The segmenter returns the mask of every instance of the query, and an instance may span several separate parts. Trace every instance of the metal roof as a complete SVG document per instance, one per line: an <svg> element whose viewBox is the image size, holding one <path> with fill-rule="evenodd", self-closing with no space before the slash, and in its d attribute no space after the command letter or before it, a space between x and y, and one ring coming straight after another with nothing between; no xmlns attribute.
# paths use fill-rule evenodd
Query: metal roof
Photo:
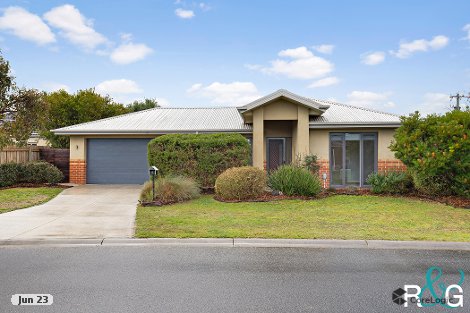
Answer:
<svg viewBox="0 0 470 313"><path fill-rule="evenodd" d="M274 100L283 97L312 109L317 110L321 112L328 108L328 105L319 103L315 100L300 96L293 93L284 89L280 89L268 95L258 99L246 105L242 106L238 108L241 112L247 112Z"/></svg>
<svg viewBox="0 0 470 313"><path fill-rule="evenodd" d="M310 119L310 128L327 128L336 127L340 128L349 127L375 127L379 126L384 127L398 127L401 123L399 116L394 114L379 111L366 108L343 104L330 101L314 99L315 101L330 106L321 116L312 116Z"/></svg>
<svg viewBox="0 0 470 313"><path fill-rule="evenodd" d="M53 130L54 134L63 135L121 134L154 134L208 132L227 132L252 133L251 125L245 123L241 114L265 103L281 97L285 97L302 104L318 110L323 115L310 117L309 128L380 127L400 127L400 120L398 115L329 101L304 98L282 89L242 107L208 108L155 108L133 113L126 114L95 121L80 124Z"/></svg>
<svg viewBox="0 0 470 313"><path fill-rule="evenodd" d="M75 125L53 130L54 134L63 135L96 134L153 134L176 133L201 132L251 132L251 126L245 123L237 108L232 107L230 108L155 108L94 121Z"/></svg>

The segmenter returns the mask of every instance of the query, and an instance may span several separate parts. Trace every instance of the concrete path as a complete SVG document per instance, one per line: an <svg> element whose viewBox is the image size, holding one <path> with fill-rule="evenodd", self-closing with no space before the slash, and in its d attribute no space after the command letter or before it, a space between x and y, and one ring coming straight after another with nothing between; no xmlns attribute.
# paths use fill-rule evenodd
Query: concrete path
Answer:
<svg viewBox="0 0 470 313"><path fill-rule="evenodd" d="M134 225L137 201L141 189L141 185L83 185L64 190L61 194L47 203L29 208L0 214L0 240L10 240L60 238L77 238L132 237L134 232Z"/></svg>

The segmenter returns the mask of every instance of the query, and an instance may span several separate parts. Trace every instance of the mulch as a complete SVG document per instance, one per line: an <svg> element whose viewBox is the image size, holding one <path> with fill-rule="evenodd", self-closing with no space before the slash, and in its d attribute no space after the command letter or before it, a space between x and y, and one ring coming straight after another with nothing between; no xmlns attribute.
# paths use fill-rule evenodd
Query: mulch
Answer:
<svg viewBox="0 0 470 313"><path fill-rule="evenodd" d="M470 209L470 199L456 196L444 196L436 197L415 193L401 195L383 194L373 194L370 190L365 188L351 189L337 189L333 191L326 190L314 197L289 196L283 195L274 195L267 193L260 197L251 199L241 200L233 199L235 200L227 200L221 199L214 195L214 199L220 202L232 203L249 202L266 202L284 200L310 200L321 199L336 195L354 195L358 196L363 195L368 195L390 197L414 199L431 202L438 202L458 208Z"/></svg>

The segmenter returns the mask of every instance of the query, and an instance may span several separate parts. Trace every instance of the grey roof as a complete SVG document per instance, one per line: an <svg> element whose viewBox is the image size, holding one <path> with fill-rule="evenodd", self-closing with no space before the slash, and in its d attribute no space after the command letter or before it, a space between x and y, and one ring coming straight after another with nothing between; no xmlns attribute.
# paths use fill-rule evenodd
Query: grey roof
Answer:
<svg viewBox="0 0 470 313"><path fill-rule="evenodd" d="M172 133L203 132L251 132L251 125L245 124L237 108L155 108L133 113L126 114L99 120L75 125L54 130L54 134L63 135L96 134L157 134Z"/></svg>
<svg viewBox="0 0 470 313"><path fill-rule="evenodd" d="M280 89L268 95L258 99L246 105L239 107L240 111L244 112L252 110L269 102L281 97L284 97L303 105L309 108L317 110L321 112L328 108L328 105L319 103L315 100L300 96L293 93L284 89Z"/></svg>
<svg viewBox="0 0 470 313"><path fill-rule="evenodd" d="M398 127L401 123L398 115L378 111L329 101L305 98L294 94L282 89L242 107L210 108L155 108L138 112L121 115L53 130L54 134L64 135L119 134L154 134L208 132L227 132L252 133L251 125L245 123L240 112L245 112L280 97L284 97L319 111L323 115L310 117L310 128L335 128L358 127Z"/></svg>
<svg viewBox="0 0 470 313"><path fill-rule="evenodd" d="M321 116L312 116L310 120L310 128L342 127L372 127L376 126L387 127L396 127L400 126L400 119L398 115L393 114L370 109L323 100L316 100L314 101L330 106Z"/></svg>

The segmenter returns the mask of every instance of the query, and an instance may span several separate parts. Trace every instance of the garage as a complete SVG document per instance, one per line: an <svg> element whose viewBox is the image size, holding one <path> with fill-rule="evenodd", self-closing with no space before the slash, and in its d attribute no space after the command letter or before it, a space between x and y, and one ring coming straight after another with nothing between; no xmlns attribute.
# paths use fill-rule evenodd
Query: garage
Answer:
<svg viewBox="0 0 470 313"><path fill-rule="evenodd" d="M89 138L87 141L87 159L86 181L90 184L143 184L149 177L148 173L147 146L151 138L117 138L113 139L109 138Z"/></svg>

